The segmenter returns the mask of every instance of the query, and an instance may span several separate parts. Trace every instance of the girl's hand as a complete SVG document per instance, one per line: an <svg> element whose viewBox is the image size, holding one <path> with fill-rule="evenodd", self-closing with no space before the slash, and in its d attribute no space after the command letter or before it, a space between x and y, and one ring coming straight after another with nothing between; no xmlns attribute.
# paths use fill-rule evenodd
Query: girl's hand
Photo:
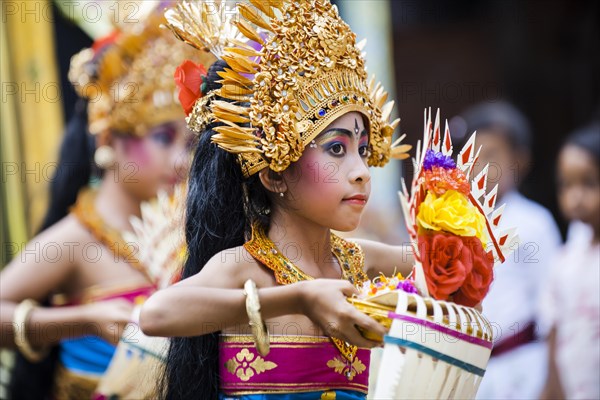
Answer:
<svg viewBox="0 0 600 400"><path fill-rule="evenodd" d="M115 299L84 305L85 319L87 324L85 329L88 334L98 336L115 345L118 344L120 338L126 325L132 320L133 304L123 299Z"/></svg>
<svg viewBox="0 0 600 400"><path fill-rule="evenodd" d="M338 338L360 347L370 348L380 346L381 342L373 341L363 337L358 328L372 332L379 337L383 337L386 332L385 328L375 320L362 313L349 303L346 298L358 294L358 290L347 281L331 279L319 279L311 281L298 282L301 298L301 311L329 336Z"/></svg>

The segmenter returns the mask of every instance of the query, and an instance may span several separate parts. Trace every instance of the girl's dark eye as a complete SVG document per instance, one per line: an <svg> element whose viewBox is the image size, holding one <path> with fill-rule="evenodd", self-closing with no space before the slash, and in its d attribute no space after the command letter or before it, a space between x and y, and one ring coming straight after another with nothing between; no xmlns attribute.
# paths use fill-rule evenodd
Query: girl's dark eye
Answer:
<svg viewBox="0 0 600 400"><path fill-rule="evenodd" d="M337 156L341 156L345 154L345 146L340 143L334 143L329 147L328 151L332 154Z"/></svg>
<svg viewBox="0 0 600 400"><path fill-rule="evenodd" d="M369 155L369 146L367 145L363 145L359 147L359 155L362 157L368 157Z"/></svg>
<svg viewBox="0 0 600 400"><path fill-rule="evenodd" d="M175 132L171 130L167 129L161 129L151 133L151 139L156 142L164 146L167 146L173 143L175 136Z"/></svg>

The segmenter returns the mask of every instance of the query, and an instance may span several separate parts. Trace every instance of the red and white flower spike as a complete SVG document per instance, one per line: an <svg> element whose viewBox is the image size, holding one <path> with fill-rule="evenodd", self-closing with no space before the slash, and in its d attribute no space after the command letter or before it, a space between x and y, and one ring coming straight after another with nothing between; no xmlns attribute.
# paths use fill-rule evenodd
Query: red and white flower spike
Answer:
<svg viewBox="0 0 600 400"><path fill-rule="evenodd" d="M440 115L440 111L438 108L436 116L433 131L433 135L431 149L437 152L440 152L441 139L440 124L439 119Z"/></svg>
<svg viewBox="0 0 600 400"><path fill-rule="evenodd" d="M485 193L487 185L487 175L489 167L489 164L484 167L476 177L472 180L471 185L471 192L472 196L476 199L480 199Z"/></svg>
<svg viewBox="0 0 600 400"><path fill-rule="evenodd" d="M449 129L448 120L446 120L445 123L445 129L443 142L441 151L443 155L447 156L451 156L453 148L452 143L451 137Z"/></svg>
<svg viewBox="0 0 600 400"><path fill-rule="evenodd" d="M425 196L423 163L428 150L439 152L446 156L452 157L453 147L447 120L443 137L440 134L440 111L437 111L435 121L431 121L431 109L426 109L424 113L424 121L423 140L418 142L413 160L414 173L410 193L404 181L402 185L402 190L399 194L401 204L405 217L406 224L415 257L415 266L413 272L413 277L415 284L422 296L429 296L417 243L418 228L416 218L419 207ZM487 165L473 179L471 175L474 165L477 161L481 148L476 151L475 146L476 133L473 133L456 157L457 168L463 171L468 179L471 179L471 192L468 198L472 205L476 207L486 219L487 233L492 243L485 243L486 249L491 252L497 262L503 262L508 254L512 252L518 244L518 237L515 229L509 229L499 232L499 225L504 209L504 204L494 210L496 204L498 187L496 184L488 193L487 184L489 166Z"/></svg>
<svg viewBox="0 0 600 400"><path fill-rule="evenodd" d="M461 151L459 153L456 161L458 168L462 170L469 177L467 170L471 169L474 162L475 156L475 146L476 132L474 132L468 140Z"/></svg>

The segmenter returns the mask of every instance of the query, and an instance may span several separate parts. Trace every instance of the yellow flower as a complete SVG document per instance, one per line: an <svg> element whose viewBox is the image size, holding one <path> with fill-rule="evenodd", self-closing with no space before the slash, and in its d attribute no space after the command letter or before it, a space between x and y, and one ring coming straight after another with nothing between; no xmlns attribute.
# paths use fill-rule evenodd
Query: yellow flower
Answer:
<svg viewBox="0 0 600 400"><path fill-rule="evenodd" d="M480 239L484 246L488 243L488 237L485 218L476 207L472 205L464 195L454 190L448 190L441 196L436 196L433 192L429 192L424 200L419 207L419 211L417 217L417 221L422 228L438 231L444 231L461 236L475 236Z"/></svg>

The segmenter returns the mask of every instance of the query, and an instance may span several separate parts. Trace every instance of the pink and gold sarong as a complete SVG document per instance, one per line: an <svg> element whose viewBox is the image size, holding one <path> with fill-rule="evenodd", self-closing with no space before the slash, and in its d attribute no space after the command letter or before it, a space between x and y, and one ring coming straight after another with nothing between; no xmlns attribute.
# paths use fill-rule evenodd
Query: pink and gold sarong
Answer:
<svg viewBox="0 0 600 400"><path fill-rule="evenodd" d="M241 335L221 335L219 345L220 391L226 395L233 396L264 393L274 393L313 392L335 390L353 391L366 394L368 389L370 350L359 348L352 362L345 359L328 337L300 336L271 336L270 353L265 357L260 356L255 348L252 336Z"/></svg>

